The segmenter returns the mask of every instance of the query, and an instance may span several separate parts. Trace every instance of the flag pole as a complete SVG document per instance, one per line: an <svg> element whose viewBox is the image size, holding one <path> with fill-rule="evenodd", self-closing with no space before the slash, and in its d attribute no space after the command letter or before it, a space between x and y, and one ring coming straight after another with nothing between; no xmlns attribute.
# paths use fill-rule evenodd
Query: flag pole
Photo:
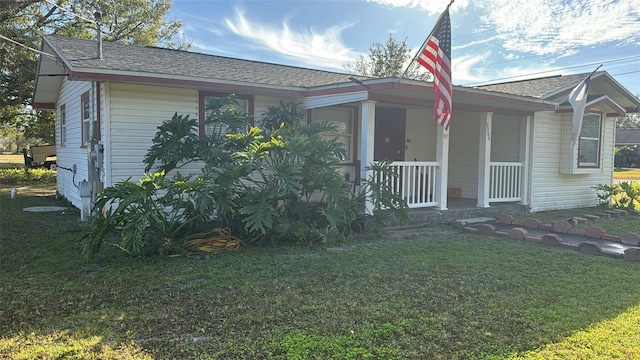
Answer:
<svg viewBox="0 0 640 360"><path fill-rule="evenodd" d="M598 69L604 65L600 64L589 76L589 77L591 76L596 72L597 72Z"/></svg>
<svg viewBox="0 0 640 360"><path fill-rule="evenodd" d="M589 78L598 71L598 69L602 67L604 65L600 64L596 69L585 78ZM570 94L567 94L567 95L563 101L561 102L563 103L568 101Z"/></svg>
<svg viewBox="0 0 640 360"><path fill-rule="evenodd" d="M398 80L398 83L404 78L409 69L413 63L415 61L422 51L425 45L431 36L432 36L435 29L435 25L429 34L425 39L425 40L406 68ZM449 7L453 4L455 0L451 0L444 11L442 12L435 23L436 24L438 24L444 14L448 11Z"/></svg>

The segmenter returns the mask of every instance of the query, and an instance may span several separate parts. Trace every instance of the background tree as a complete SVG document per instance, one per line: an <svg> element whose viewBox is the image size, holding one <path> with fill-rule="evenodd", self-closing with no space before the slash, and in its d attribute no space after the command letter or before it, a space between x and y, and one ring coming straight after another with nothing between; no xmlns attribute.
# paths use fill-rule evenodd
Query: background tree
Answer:
<svg viewBox="0 0 640 360"><path fill-rule="evenodd" d="M406 43L406 39L401 41L396 40L390 33L388 41L384 44L376 42L371 45L367 57L361 55L352 62L345 64L344 68L350 73L376 77L400 77L413 57ZM412 62L405 76L406 78L424 80L430 79L430 73L415 62Z"/></svg>
<svg viewBox="0 0 640 360"><path fill-rule="evenodd" d="M628 114L624 117L621 117L617 119L616 126L616 128L621 129L636 129L640 128L640 114Z"/></svg>
<svg viewBox="0 0 640 360"><path fill-rule="evenodd" d="M95 38L97 25L93 20L95 11L102 13L101 28L104 40L144 46L160 46L172 48L187 49L191 46L181 33L182 22L167 17L171 4L171 0L54 0L2 0L0 7L0 126L7 130L14 130L38 137L48 142L54 142L54 117L51 111L33 110L30 105L36 73L37 52L42 36L46 34L53 34L83 38Z"/></svg>

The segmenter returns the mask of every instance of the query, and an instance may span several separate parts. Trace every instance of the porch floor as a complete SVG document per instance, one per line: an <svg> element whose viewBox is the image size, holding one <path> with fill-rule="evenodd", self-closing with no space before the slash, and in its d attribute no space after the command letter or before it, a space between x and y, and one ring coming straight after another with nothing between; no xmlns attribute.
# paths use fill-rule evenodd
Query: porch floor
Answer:
<svg viewBox="0 0 640 360"><path fill-rule="evenodd" d="M401 227L416 227L444 222L451 222L459 219L463 219L481 217L497 217L502 214L523 215L528 212L528 206L517 203L491 203L489 208L485 208L477 207L477 200L475 199L449 197L447 201L448 203L448 210L441 211L435 208L422 208L410 210L410 222Z"/></svg>

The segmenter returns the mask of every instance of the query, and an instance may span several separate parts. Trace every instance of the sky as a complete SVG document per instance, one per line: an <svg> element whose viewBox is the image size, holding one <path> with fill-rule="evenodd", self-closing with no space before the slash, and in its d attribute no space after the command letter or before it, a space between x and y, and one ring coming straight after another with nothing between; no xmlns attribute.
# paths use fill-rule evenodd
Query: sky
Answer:
<svg viewBox="0 0 640 360"><path fill-rule="evenodd" d="M450 9L452 32L452 75L454 84L471 86L529 78L592 72L599 64L634 95L640 95L640 7L636 0L455 0ZM184 35L193 45L192 51L223 56L340 72L346 72L345 65L361 55L366 57L373 42L385 43L391 34L398 41L404 40L415 53L421 46L450 0L291 0L287 1L258 0L238 1L208 0L173 0L173 7L169 16L182 21Z"/></svg>

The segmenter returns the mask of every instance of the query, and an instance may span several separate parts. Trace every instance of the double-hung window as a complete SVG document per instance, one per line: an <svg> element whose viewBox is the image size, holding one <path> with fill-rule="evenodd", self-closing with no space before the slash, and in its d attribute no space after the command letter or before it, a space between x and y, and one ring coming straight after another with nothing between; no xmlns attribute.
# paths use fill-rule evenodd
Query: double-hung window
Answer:
<svg viewBox="0 0 640 360"><path fill-rule="evenodd" d="M343 107L336 107L334 108L327 108L313 109L312 111L311 120L318 122L327 122L335 127L336 132L324 136L330 139L334 139L342 145L346 153L346 158L341 160L345 163L353 162L354 158L354 121L355 111L353 108Z"/></svg>
<svg viewBox="0 0 640 360"><path fill-rule="evenodd" d="M590 113L584 114L581 130L579 143L578 166L581 167L599 167L600 163L601 133L602 133L601 128L602 122L600 114Z"/></svg>
<svg viewBox="0 0 640 360"><path fill-rule="evenodd" d="M221 134L226 134L229 130L226 124L218 123L206 123L206 119L210 117L212 110L207 107L211 100L219 99L226 96L222 94L205 92L201 92L199 96L200 110L199 118L200 130L200 136L210 135L214 133ZM231 109L237 112L240 116L245 117L246 120L243 125L244 126L237 131L247 131L250 124L250 116L253 112L253 101L252 97L236 95L234 97L236 104L226 106L220 109L221 112Z"/></svg>
<svg viewBox="0 0 640 360"><path fill-rule="evenodd" d="M63 147L66 143L67 135L66 113L66 107L64 104L60 106L59 111L60 133L60 141L59 145Z"/></svg>
<svg viewBox="0 0 640 360"><path fill-rule="evenodd" d="M91 126L91 105L89 93L88 91L81 96L81 102L80 111L82 124L81 128L82 130L81 137L82 135L81 142L81 146L86 146L91 138L91 132L90 134Z"/></svg>

